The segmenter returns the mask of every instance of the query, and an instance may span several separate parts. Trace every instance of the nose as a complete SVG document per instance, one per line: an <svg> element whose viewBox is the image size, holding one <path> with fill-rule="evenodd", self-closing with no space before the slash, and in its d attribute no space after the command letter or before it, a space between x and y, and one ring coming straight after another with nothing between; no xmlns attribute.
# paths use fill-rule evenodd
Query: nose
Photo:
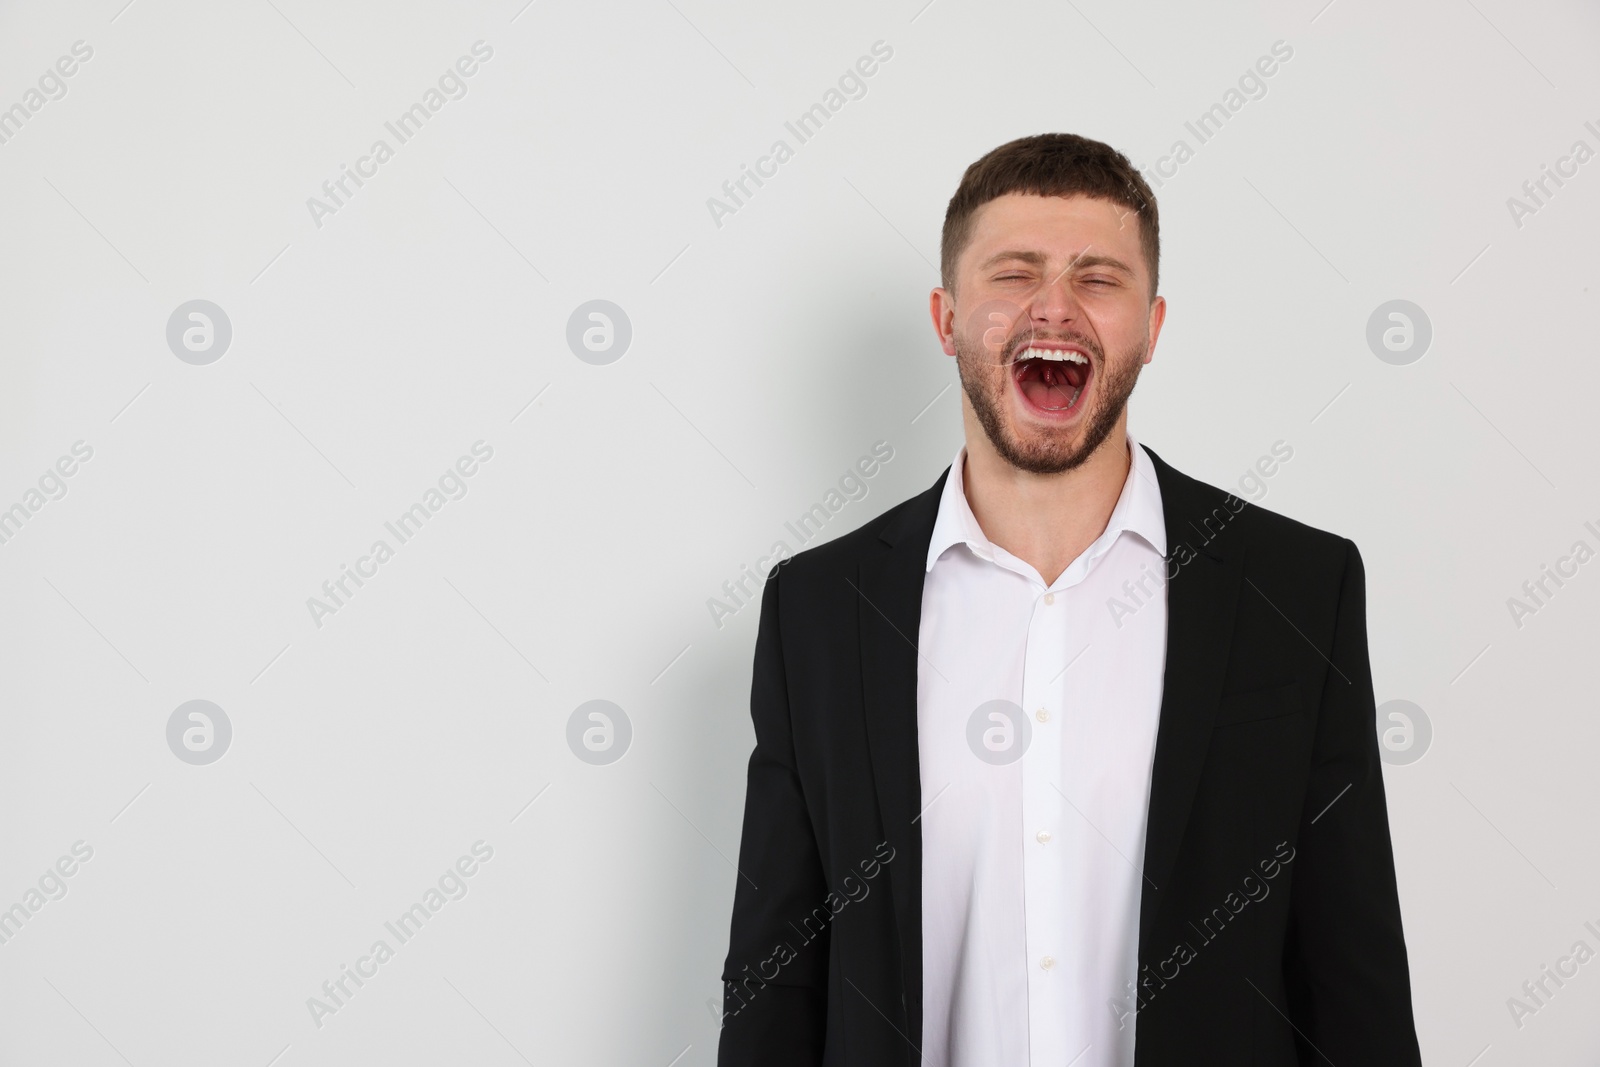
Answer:
<svg viewBox="0 0 1600 1067"><path fill-rule="evenodd" d="M1071 284L1070 270L1058 269L1046 273L1030 304L1030 319L1035 328L1065 329L1071 326L1082 314Z"/></svg>

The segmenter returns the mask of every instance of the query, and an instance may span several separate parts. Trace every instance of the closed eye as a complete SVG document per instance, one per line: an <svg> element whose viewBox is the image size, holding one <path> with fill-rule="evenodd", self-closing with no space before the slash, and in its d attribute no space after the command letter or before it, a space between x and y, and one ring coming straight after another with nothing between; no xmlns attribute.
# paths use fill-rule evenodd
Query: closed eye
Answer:
<svg viewBox="0 0 1600 1067"><path fill-rule="evenodd" d="M1094 277L1081 280L1083 284L1099 286L1115 287L1120 284L1117 280L1104 277ZM1009 273L994 277L995 282L1024 281L1031 279L1029 275L1017 273Z"/></svg>

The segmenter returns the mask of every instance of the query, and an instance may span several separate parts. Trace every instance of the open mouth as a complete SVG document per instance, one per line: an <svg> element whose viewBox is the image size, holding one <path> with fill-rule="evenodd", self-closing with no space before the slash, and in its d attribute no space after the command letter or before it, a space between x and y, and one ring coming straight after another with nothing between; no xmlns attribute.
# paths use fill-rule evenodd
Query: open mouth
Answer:
<svg viewBox="0 0 1600 1067"><path fill-rule="evenodd" d="M1011 369L1013 380L1026 403L1036 411L1059 417L1075 413L1092 375L1092 364L1086 354L1073 348L1032 346L1018 353Z"/></svg>

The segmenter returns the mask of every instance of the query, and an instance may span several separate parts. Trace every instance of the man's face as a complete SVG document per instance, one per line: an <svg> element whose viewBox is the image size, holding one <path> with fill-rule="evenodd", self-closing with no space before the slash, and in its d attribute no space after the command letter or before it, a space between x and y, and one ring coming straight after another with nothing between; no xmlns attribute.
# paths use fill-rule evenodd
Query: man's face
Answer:
<svg viewBox="0 0 1600 1067"><path fill-rule="evenodd" d="M1150 361L1165 312L1164 298L1149 298L1149 272L1140 248L1140 219L1131 209L1103 199L1007 194L983 205L975 215L971 239L958 259L954 294L941 288L932 294L932 315L947 354L956 356L961 382L975 417L1000 456L1018 469L1040 474L1060 473L1078 467L1119 427L1142 365Z"/></svg>

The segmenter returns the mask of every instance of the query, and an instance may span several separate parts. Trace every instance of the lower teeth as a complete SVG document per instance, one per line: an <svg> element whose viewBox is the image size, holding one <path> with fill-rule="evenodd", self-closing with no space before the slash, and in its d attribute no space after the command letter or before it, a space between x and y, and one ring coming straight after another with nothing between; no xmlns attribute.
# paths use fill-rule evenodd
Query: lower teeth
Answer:
<svg viewBox="0 0 1600 1067"><path fill-rule="evenodd" d="M1070 409L1076 404L1081 394L1083 386L1079 386L1073 394L1066 404L1058 406L1047 406L1043 409L1053 411L1062 411Z"/></svg>

